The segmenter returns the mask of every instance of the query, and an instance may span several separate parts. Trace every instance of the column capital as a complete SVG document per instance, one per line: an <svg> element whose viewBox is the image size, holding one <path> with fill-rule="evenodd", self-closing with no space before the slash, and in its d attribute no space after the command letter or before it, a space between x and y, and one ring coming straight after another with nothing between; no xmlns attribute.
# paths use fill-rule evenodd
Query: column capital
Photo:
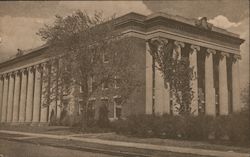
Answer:
<svg viewBox="0 0 250 157"><path fill-rule="evenodd" d="M27 66L27 71L30 72L34 72L34 67L32 66L28 67Z"/></svg>
<svg viewBox="0 0 250 157"><path fill-rule="evenodd" d="M152 38L146 42L150 42L155 43L157 42L159 44L167 44L168 43L168 39L160 37L155 37L153 38Z"/></svg>
<svg viewBox="0 0 250 157"><path fill-rule="evenodd" d="M38 71L39 72L41 72L43 68L42 64L38 64L34 66L34 69Z"/></svg>
<svg viewBox="0 0 250 157"><path fill-rule="evenodd" d="M44 62L40 64L42 66L40 67L45 67L47 64L47 62Z"/></svg>
<svg viewBox="0 0 250 157"><path fill-rule="evenodd" d="M15 76L15 72L9 72L7 75L11 77L14 77Z"/></svg>
<svg viewBox="0 0 250 157"><path fill-rule="evenodd" d="M195 45L191 45L190 47L192 50L192 51L196 50L194 51L200 51L200 46Z"/></svg>
<svg viewBox="0 0 250 157"><path fill-rule="evenodd" d="M241 59L241 55L235 54L233 54L232 57L233 62L237 62L236 61Z"/></svg>
<svg viewBox="0 0 250 157"><path fill-rule="evenodd" d="M15 76L16 76L20 74L20 70L15 71L13 72Z"/></svg>
<svg viewBox="0 0 250 157"><path fill-rule="evenodd" d="M27 68L22 68L24 69L20 69L20 73L25 74L27 74L28 70L27 72Z"/></svg>
<svg viewBox="0 0 250 157"><path fill-rule="evenodd" d="M216 54L216 50L212 49L208 49L210 48L206 49L206 56L209 56L211 54Z"/></svg>
<svg viewBox="0 0 250 157"><path fill-rule="evenodd" d="M210 49L208 48L206 52L209 53L216 54L216 50L212 49Z"/></svg>
<svg viewBox="0 0 250 157"><path fill-rule="evenodd" d="M220 60L224 59L225 57L229 57L231 56L227 53L223 52L219 52L219 56Z"/></svg>
<svg viewBox="0 0 250 157"><path fill-rule="evenodd" d="M224 57L229 57L230 56L229 53L224 52L220 52L220 55Z"/></svg>
<svg viewBox="0 0 250 157"><path fill-rule="evenodd" d="M9 77L8 73L4 73L3 75L2 73L3 78L5 78L5 79Z"/></svg>
<svg viewBox="0 0 250 157"><path fill-rule="evenodd" d="M185 45L185 43L178 41L174 41L174 45L178 47L183 48Z"/></svg>

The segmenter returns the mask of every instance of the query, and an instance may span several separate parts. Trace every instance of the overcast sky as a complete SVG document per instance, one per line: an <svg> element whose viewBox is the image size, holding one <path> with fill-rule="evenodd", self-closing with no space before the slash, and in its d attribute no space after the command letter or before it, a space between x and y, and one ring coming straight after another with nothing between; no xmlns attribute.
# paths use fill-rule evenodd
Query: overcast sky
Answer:
<svg viewBox="0 0 250 157"><path fill-rule="evenodd" d="M241 85L243 88L249 80L249 73L249 0L199 0L185 1L181 0L175 1L171 1L99 1L91 1L93 2L83 1L78 2L76 1L71 2L63 1L42 1L38 2L18 1L4 1L0 2L0 59L8 57L15 54L18 48L23 49L27 49L34 48L42 44L40 38L35 34L41 26L47 23L52 23L55 15L58 14L64 16L70 14L76 9L85 10L91 14L96 10L98 11L102 10L105 16L110 16L114 14L118 16L132 11L147 15L151 13L160 11L175 15L179 15L188 18L196 18L206 16L210 22L219 27L223 28L240 35L240 37L246 40L244 44L241 47L242 60L240 61Z"/></svg>

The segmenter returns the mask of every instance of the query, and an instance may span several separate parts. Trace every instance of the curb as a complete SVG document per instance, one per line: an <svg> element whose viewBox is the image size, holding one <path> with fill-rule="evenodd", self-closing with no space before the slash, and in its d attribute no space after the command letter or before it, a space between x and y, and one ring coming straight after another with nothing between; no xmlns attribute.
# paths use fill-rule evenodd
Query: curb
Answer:
<svg viewBox="0 0 250 157"><path fill-rule="evenodd" d="M23 143L27 143L36 145L47 146L59 148L69 149L74 150L83 151L87 152L96 153L104 154L118 156L135 157L151 157L148 155L142 154L129 152L121 151L107 150L103 149L99 149L90 147L70 146L62 145L58 145L46 143L38 143L30 141L25 141L16 139L8 138L0 138L0 139L9 141L13 141Z"/></svg>

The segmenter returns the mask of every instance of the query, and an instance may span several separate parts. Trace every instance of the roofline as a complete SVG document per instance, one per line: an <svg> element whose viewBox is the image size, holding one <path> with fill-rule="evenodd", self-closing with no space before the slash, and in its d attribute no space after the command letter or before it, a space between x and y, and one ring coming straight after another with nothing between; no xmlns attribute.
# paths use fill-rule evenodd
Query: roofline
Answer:
<svg viewBox="0 0 250 157"><path fill-rule="evenodd" d="M39 52L39 51L49 47L49 45L47 44L43 44L45 45L42 45L38 47L31 49L22 51L23 53L23 54L19 56L15 55L14 55L10 57L5 60L2 60L0 63L0 67L5 65L6 64L7 64L15 60L19 59L21 60L32 54L36 53L34 52Z"/></svg>
<svg viewBox="0 0 250 157"><path fill-rule="evenodd" d="M186 18L176 15L171 15L166 13L160 12L153 13L147 16L139 13L133 12L131 12L124 15L118 17L114 19L115 25L120 25L129 21L136 21L138 24L145 25L145 22L148 21L152 20L156 18L162 18L168 20L172 20L181 23L185 25L188 25L195 28L196 27L195 24L196 19L190 19ZM22 50L23 54L20 56L15 55L8 58L4 60L0 61L0 66L2 66L5 64L7 64L12 61L20 58L20 59L24 58L32 53L34 53L43 49L49 47L49 44L45 44L36 48L23 51ZM238 34L233 33L221 28L215 26L211 27L214 28L209 32L225 36L239 41L239 44L242 44L245 40L240 38ZM203 31L207 31L209 30L205 30Z"/></svg>

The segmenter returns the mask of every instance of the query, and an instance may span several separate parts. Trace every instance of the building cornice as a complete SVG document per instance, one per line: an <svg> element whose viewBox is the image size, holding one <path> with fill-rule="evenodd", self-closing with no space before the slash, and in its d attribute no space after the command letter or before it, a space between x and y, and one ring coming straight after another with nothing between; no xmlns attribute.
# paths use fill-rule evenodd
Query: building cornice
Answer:
<svg viewBox="0 0 250 157"><path fill-rule="evenodd" d="M166 29L173 29L177 31L182 31L187 32L191 34L197 35L208 38L208 39L213 40L213 39L228 43L229 44L235 45L239 45L243 43L244 41L243 39L239 38L239 35L232 33L220 28L214 26L213 25L211 30L201 28L196 26L196 24L197 20L193 19L188 19L178 16L174 16L163 13L157 13L150 15L146 17L146 16L140 18L136 18L139 16L133 13L131 14L127 14L122 20L120 19L115 22L115 25L117 29L124 29L129 28L129 29L133 28L142 31L146 32L151 31L160 27L162 27ZM208 23L208 25L212 25L210 24Z"/></svg>
<svg viewBox="0 0 250 157"><path fill-rule="evenodd" d="M46 44L45 44L41 46L36 48L25 51L23 51L23 54L19 56L15 56L17 55L11 57L6 60L0 62L0 67L2 67L10 65L14 63L15 62L17 62L25 60L33 57L43 53L42 49L43 50L44 50L48 48L50 46Z"/></svg>

